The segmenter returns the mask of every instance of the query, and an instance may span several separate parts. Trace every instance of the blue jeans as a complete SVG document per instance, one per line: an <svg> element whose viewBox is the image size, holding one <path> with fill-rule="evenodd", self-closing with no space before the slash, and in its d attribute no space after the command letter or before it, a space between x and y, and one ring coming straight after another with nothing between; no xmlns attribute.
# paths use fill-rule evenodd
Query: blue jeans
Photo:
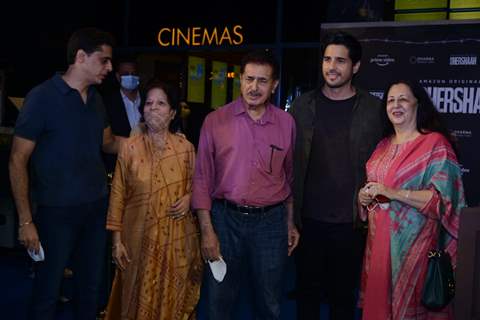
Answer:
<svg viewBox="0 0 480 320"><path fill-rule="evenodd" d="M284 205L276 207L265 213L250 215L246 215L229 208L219 201L215 201L212 208L211 215L212 223L220 243L221 254L227 265L227 272L223 281L219 284L213 277L210 268L206 268L205 280L208 320L227 320L231 318L231 313L239 293L240 285L246 275L252 275L249 283L253 286L255 306L255 319L271 320L280 318L281 299L283 286L283 280L287 264L288 244L287 214Z"/></svg>
<svg viewBox="0 0 480 320"><path fill-rule="evenodd" d="M52 207L40 206L35 216L35 221L41 243L45 253L45 260L36 264L36 271L33 288L33 295L29 319L54 319L59 294L65 268L68 262L72 262L74 285L74 292L73 299L75 319L94 320L96 316L99 296L99 286L102 276L106 238L106 231L105 227L107 206L107 198L103 198L94 202L76 206L62 207Z"/></svg>

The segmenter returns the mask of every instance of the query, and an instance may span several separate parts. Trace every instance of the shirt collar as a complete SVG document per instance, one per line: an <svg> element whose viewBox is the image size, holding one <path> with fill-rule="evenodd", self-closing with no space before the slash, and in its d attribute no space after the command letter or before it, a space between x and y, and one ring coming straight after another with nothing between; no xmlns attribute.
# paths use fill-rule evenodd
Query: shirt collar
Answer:
<svg viewBox="0 0 480 320"><path fill-rule="evenodd" d="M62 73L56 73L53 77L52 79L54 84L57 88L63 95L67 95L71 90L77 91L77 90L70 87L65 81L62 77ZM87 97L90 97L92 93L93 87L89 85L87 93Z"/></svg>
<svg viewBox="0 0 480 320"><path fill-rule="evenodd" d="M262 116L258 121L263 124L264 123L270 123L274 124L275 122L275 116L273 110L271 109L276 107L270 103L269 102L266 106L265 112ZM248 116L246 109L247 108L244 101L242 97L241 96L234 102L233 111L234 115L237 116L245 113Z"/></svg>
<svg viewBox="0 0 480 320"><path fill-rule="evenodd" d="M135 100L132 102L124 93L120 88L120 93L123 100L124 101L132 103L137 106L137 105L139 106L141 101L140 100L140 95L138 91Z"/></svg>
<svg viewBox="0 0 480 320"><path fill-rule="evenodd" d="M56 73L53 77L53 82L57 88L62 94L66 95L72 89L64 80L61 73Z"/></svg>

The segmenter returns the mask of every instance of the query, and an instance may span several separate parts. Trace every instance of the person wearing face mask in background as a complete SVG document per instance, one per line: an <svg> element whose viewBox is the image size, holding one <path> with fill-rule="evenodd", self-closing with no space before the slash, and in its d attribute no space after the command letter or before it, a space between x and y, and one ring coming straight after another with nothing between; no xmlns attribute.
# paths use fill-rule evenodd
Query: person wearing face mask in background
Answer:
<svg viewBox="0 0 480 320"><path fill-rule="evenodd" d="M140 107L142 104L142 99L139 88L140 84L140 79L137 72L137 64L134 57L126 56L128 57L122 57L117 61L116 66L115 76L120 88L116 89L109 93L102 95L106 109L107 115L110 121L113 133L118 136L129 137L132 129L136 128L142 117ZM104 154L104 159L106 170L111 179L115 168L116 156Z"/></svg>

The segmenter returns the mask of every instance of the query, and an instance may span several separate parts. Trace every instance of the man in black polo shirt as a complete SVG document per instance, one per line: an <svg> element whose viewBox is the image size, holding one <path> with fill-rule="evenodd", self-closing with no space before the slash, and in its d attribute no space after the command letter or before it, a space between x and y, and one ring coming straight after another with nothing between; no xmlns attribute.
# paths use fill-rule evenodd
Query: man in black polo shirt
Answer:
<svg viewBox="0 0 480 320"><path fill-rule="evenodd" d="M112 69L111 63L113 40L110 34L93 28L77 30L69 39L67 51L68 69L63 75L58 74L31 90L17 120L9 165L12 188L19 218L19 240L29 250L39 252L41 246L44 250L45 260L39 263L34 281L33 296L29 319L55 319L55 308L64 271L68 260L72 259L75 278L74 310L76 319L95 319L106 239L105 227L107 203L106 175L100 151L116 152L121 139L112 135L101 98L93 86L101 83ZM37 204L37 213L32 218L31 200ZM31 199L29 189L31 185L33 190Z"/></svg>

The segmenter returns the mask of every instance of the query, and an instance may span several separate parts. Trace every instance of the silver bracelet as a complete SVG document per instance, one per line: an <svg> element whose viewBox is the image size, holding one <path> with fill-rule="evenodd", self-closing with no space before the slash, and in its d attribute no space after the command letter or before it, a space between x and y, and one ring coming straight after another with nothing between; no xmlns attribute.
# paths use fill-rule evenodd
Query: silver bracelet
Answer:
<svg viewBox="0 0 480 320"><path fill-rule="evenodd" d="M33 221L31 220L29 220L23 223L19 223L19 228L21 228L32 223Z"/></svg>
<svg viewBox="0 0 480 320"><path fill-rule="evenodd" d="M406 192L405 197L407 199L409 199L410 194L411 190L408 189Z"/></svg>

